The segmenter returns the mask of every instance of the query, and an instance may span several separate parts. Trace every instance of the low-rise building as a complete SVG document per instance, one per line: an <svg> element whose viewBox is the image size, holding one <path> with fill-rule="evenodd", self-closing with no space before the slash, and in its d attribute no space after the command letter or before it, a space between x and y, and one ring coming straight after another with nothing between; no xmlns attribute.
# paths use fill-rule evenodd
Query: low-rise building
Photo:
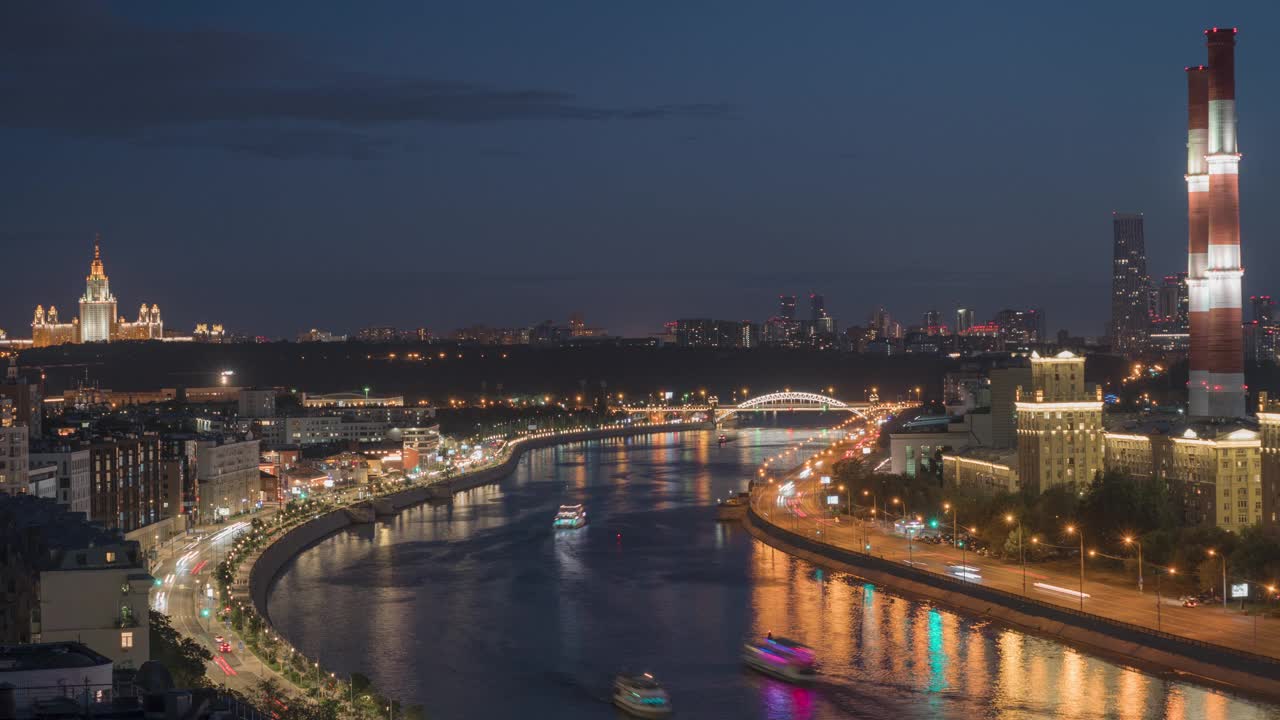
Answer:
<svg viewBox="0 0 1280 720"><path fill-rule="evenodd" d="M149 594L155 580L147 571L137 543L122 541L116 543L63 550L54 554L48 567L39 572L39 616L32 619L32 639L36 642L78 641L111 658L117 667L136 669L149 659Z"/></svg>
<svg viewBox="0 0 1280 720"><path fill-rule="evenodd" d="M944 482L961 487L976 488L986 492L1018 492L1021 488L1017 468L1017 454L1015 450L983 447L971 447L952 453L945 453L942 458Z"/></svg>
<svg viewBox="0 0 1280 720"><path fill-rule="evenodd" d="M959 416L928 416L915 419L905 424L901 430L890 434L891 473L913 477L922 474L941 472L941 460L944 454L974 445L991 445L991 413L985 410Z"/></svg>
<svg viewBox="0 0 1280 720"><path fill-rule="evenodd" d="M7 685L13 688L15 718L41 717L37 710L58 701L71 702L76 708L75 717L81 717L80 712L94 705L104 705L112 700L114 664L111 659L79 642L57 642L51 643L12 645L0 645L0 685Z"/></svg>
<svg viewBox="0 0 1280 720"><path fill-rule="evenodd" d="M107 530L51 500L27 495L13 496L0 494L0 585L6 602L0 603L0 644L79 641L112 660L119 667L138 667L149 658L149 592L155 581L146 571L145 559L137 543L125 540L117 531Z"/></svg>
<svg viewBox="0 0 1280 720"><path fill-rule="evenodd" d="M404 396L394 395L376 395L368 393L342 392L327 394L302 394L302 405L307 408L354 408L377 407L404 407Z"/></svg>

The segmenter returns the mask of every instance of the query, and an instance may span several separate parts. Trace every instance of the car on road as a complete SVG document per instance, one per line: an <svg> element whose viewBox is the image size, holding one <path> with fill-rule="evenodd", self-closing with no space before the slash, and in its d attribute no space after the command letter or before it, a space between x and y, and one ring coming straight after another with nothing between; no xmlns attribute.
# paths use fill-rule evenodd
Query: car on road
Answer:
<svg viewBox="0 0 1280 720"><path fill-rule="evenodd" d="M1183 607L1192 608L1196 607L1201 603L1196 597L1188 596L1183 598L1182 603Z"/></svg>
<svg viewBox="0 0 1280 720"><path fill-rule="evenodd" d="M219 634L214 636L214 641L219 644L223 643L225 640L224 636Z"/></svg>
<svg viewBox="0 0 1280 720"><path fill-rule="evenodd" d="M231 652L231 644L226 641L222 641L219 645L219 653L227 653Z"/></svg>

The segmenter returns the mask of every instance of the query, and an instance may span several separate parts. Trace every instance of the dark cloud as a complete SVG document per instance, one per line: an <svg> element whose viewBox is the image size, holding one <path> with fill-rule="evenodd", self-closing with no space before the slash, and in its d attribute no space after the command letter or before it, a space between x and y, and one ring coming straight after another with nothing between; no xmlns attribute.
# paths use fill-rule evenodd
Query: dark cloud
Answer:
<svg viewBox="0 0 1280 720"><path fill-rule="evenodd" d="M365 159L395 147L408 147L403 143L393 139L340 128L313 127L273 128L238 126L234 127L215 127L192 131L149 133L137 141L139 145L154 146L209 147L274 159L288 159L307 156Z"/></svg>
<svg viewBox="0 0 1280 720"><path fill-rule="evenodd" d="M146 142L174 143L188 138L193 145L216 146L274 157L293 157L304 154L367 156L388 145L366 132L349 132L335 128L373 129L411 123L462 125L534 120L594 121L718 116L729 112L725 104L663 104L647 107L610 108L593 105L568 92L533 88L508 88L427 78L406 78L351 72L311 60L290 38L258 33L142 27L112 16L95 3L60 4L8 3L0 7L0 84L6 108L0 115L0 126L42 129L96 137L145 138ZM147 134L174 127L242 123L248 125L276 121L316 124L317 129L263 130L251 127L161 134L158 139Z"/></svg>

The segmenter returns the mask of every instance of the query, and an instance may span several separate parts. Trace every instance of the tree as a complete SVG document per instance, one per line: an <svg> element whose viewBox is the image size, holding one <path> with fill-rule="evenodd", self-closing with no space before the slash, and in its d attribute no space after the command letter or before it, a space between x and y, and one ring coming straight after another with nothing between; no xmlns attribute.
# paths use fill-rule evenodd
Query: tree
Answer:
<svg viewBox="0 0 1280 720"><path fill-rule="evenodd" d="M149 635L152 658L165 666L170 672L177 688L196 688L209 685L205 672L206 664L214 659L212 653L194 640L183 637L173 628L167 616L154 610L149 613L150 619Z"/></svg>

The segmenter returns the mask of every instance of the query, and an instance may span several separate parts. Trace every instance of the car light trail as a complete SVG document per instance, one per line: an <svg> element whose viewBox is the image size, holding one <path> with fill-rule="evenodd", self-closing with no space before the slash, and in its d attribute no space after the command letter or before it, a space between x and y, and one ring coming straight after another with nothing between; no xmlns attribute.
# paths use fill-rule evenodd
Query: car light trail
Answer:
<svg viewBox="0 0 1280 720"><path fill-rule="evenodd" d="M1088 593L1084 593L1074 590L1069 589L1040 582L1035 582L1032 587L1046 591L1058 593L1077 598L1088 598L1092 597Z"/></svg>

